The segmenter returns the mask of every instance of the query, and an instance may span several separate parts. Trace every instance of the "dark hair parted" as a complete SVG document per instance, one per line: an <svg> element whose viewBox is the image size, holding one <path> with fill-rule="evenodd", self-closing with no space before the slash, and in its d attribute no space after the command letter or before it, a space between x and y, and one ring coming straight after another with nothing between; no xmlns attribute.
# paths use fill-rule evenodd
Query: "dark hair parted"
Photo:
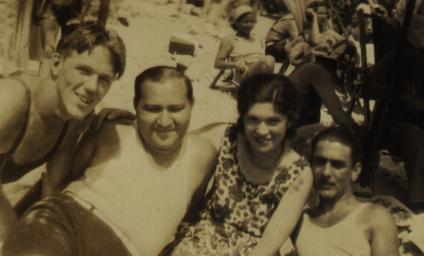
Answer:
<svg viewBox="0 0 424 256"><path fill-rule="evenodd" d="M287 135L289 136L294 135L296 128L296 122L298 114L298 103L296 90L288 79L283 76L275 74L259 74L250 77L242 81L238 92L237 105L239 116L237 123L238 130L243 132L244 128L243 120L249 109L256 103L272 103L276 112L283 115L287 116L288 124Z"/></svg>
<svg viewBox="0 0 424 256"><path fill-rule="evenodd" d="M103 46L107 48L111 54L113 67L117 78L121 77L125 69L126 61L126 51L125 46L122 40L116 32L112 30L106 30L101 26L93 22L85 22L76 26L76 28L71 32L62 36L57 44L56 51L65 58L74 51L80 54L86 51L92 51L97 46Z"/></svg>
<svg viewBox="0 0 424 256"><path fill-rule="evenodd" d="M350 131L345 128L341 127L330 127L321 131L315 136L313 138L311 144L311 159L313 158L315 151L318 142L326 140L338 142L349 147L351 150L351 156L352 164L360 163L362 159L362 154L361 145L354 135Z"/></svg>
<svg viewBox="0 0 424 256"><path fill-rule="evenodd" d="M145 70L136 77L134 87L134 100L133 98L134 107L136 108L138 104L142 97L142 88L143 84L147 81L159 82L164 81L170 79L182 79L186 85L187 91L187 99L189 100L190 104L194 104L193 89L192 84L190 79L182 72L177 69L177 68L169 66L155 66Z"/></svg>

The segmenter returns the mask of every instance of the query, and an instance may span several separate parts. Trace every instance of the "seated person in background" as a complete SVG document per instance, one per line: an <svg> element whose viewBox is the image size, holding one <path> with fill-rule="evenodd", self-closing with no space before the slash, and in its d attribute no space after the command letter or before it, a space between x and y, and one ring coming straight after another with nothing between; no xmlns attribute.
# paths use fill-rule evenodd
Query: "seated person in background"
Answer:
<svg viewBox="0 0 424 256"><path fill-rule="evenodd" d="M276 21L269 31L266 38L266 54L272 55L278 62L283 62L287 65L290 64L296 67L300 66L301 64L314 61L312 53L313 50L326 51L330 51L332 46L337 42L345 39L333 29L331 20L329 18L327 9L323 2L317 2L312 2L308 7L305 14L306 20L303 32L297 25L294 15L291 13L284 15L280 20Z"/></svg>
<svg viewBox="0 0 424 256"><path fill-rule="evenodd" d="M256 23L256 15L253 9L247 5L242 5L232 9L231 18L232 28L236 31L236 35L230 35L222 39L218 51L215 61L215 68L220 69L235 69L234 79L237 83L246 78L259 73L273 73L275 61L272 56L265 56L264 51L264 46L263 41L253 36L251 32Z"/></svg>
<svg viewBox="0 0 424 256"><path fill-rule="evenodd" d="M24 75L0 80L0 164L1 184L17 180L32 170L47 162L57 149L65 145L75 145L80 132L87 126L87 118L109 90L114 80L120 77L124 71L126 58L124 45L120 37L113 31L106 31L100 26L90 23L85 23L78 27L74 32L62 37L55 52L50 59L50 69L49 76L45 78L34 76ZM16 218L13 210L0 185L0 240ZM49 185L48 179L44 179L43 184Z"/></svg>
<svg viewBox="0 0 424 256"><path fill-rule="evenodd" d="M192 104L194 103L192 86L189 79L174 68L158 66L146 70L136 78L134 103L137 119L133 125L123 125L115 122L104 124L101 130L85 140L78 152L62 151L63 155L50 167L66 173L72 170L73 175L79 177L85 171L84 175L64 189L64 193L47 198L33 206L11 232L4 243L2 255L83 255L145 255L158 255L164 246L171 241L177 228L190 206L195 207L197 201L202 195L216 160L216 151L212 144L198 136L186 135L190 120Z"/></svg>
<svg viewBox="0 0 424 256"><path fill-rule="evenodd" d="M312 144L311 164L314 176L314 187L319 199L318 205L304 211L302 218L292 236L296 251L296 255L303 256L335 255L339 256L350 255L395 256L399 255L398 246L397 230L393 219L389 211L381 206L371 203L365 203L358 200L352 192L352 184L358 177L361 170L360 157L360 146L349 132L341 128L332 127L324 130L314 137ZM262 240L260 244L265 250L256 255L274 255L284 241L279 242Z"/></svg>
<svg viewBox="0 0 424 256"><path fill-rule="evenodd" d="M287 143L295 130L296 104L296 94L290 82L282 76L270 74L259 74L242 81L239 89L237 102L239 117L237 124L231 126L227 129L220 148L217 167L214 174L214 182L211 190L208 194L206 206L200 213L200 221L182 227L176 237L176 245L170 255L248 255L255 246L266 230L267 225L273 226L273 217L285 219L283 223L279 226L279 230L283 229L288 235L292 232L300 216L312 186L312 173L305 159L292 150Z"/></svg>
<svg viewBox="0 0 424 256"><path fill-rule="evenodd" d="M299 96L300 113L299 114L298 127L306 125L317 124L320 122L321 108L321 103L325 106L335 123L344 127L354 132L359 132L359 126L347 112L345 112L338 97L335 92L336 88L336 85L332 76L324 66L314 63L305 63L293 71L288 77L294 86Z"/></svg>

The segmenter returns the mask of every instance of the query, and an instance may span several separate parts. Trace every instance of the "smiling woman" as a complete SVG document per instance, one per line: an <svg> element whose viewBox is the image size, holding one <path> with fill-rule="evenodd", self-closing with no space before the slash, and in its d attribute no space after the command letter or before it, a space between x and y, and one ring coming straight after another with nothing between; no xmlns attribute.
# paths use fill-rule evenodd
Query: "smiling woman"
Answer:
<svg viewBox="0 0 424 256"><path fill-rule="evenodd" d="M125 47L119 36L93 23L82 24L73 32L60 39L57 50L53 55L50 61L50 74L46 79L34 76L23 76L0 80L0 171L2 184L16 180L42 164L48 161L58 148L62 145L67 145L75 147L78 136L87 124L85 119L93 112L95 107L108 91L112 81L121 76L125 67ZM14 222L15 215L9 202L4 195L0 186L0 240ZM53 190L50 186L51 177L58 174L47 173L44 177L44 187Z"/></svg>
<svg viewBox="0 0 424 256"><path fill-rule="evenodd" d="M255 247L258 241L262 236L275 210L279 207L281 214L285 216L287 233L291 232L300 215L312 185L312 174L306 160L290 149L286 142L293 132L296 116L296 94L293 87L287 79L278 75L266 74L249 77L241 83L237 101L239 116L238 122L228 128L222 141L214 176L214 183L210 191L206 206L200 213L200 220L187 226L183 225L178 234L177 244L171 255L248 255Z"/></svg>

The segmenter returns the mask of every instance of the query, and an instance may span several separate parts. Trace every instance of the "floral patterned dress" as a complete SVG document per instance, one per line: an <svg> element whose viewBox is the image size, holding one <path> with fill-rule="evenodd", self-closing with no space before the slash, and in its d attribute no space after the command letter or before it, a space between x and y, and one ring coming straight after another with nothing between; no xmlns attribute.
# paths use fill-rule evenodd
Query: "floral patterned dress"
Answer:
<svg viewBox="0 0 424 256"><path fill-rule="evenodd" d="M181 227L177 235L181 240L174 249L172 255L247 255L256 245L281 198L290 186L309 165L305 159L301 157L292 150L288 150L285 156L283 156L277 170L269 182L265 184L254 184L248 181L242 174L239 167L237 156L237 139L232 140L230 134L235 131L233 127L228 127L222 142L218 158L218 162L214 176L214 184L210 192L206 208L200 213L201 219L195 225Z"/></svg>

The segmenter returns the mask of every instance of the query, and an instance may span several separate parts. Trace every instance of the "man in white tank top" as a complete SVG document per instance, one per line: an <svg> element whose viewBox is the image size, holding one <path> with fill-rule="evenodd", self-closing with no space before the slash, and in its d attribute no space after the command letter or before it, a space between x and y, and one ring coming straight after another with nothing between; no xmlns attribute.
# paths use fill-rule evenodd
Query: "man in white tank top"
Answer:
<svg viewBox="0 0 424 256"><path fill-rule="evenodd" d="M5 242L2 255L26 255L27 252L44 255L158 255L165 246L173 240L177 227L182 220L195 210L206 189L207 183L215 166L216 150L210 142L195 135L186 134L189 125L192 106L194 102L191 81L175 68L160 66L147 69L136 78L134 104L136 111L136 120L131 126L114 122L106 123L99 132L86 138L78 152L74 154L63 154L56 164L51 164L49 168L56 168L63 173L68 173L71 169L74 176L79 178L68 186L61 195L47 198L34 206L24 217ZM28 239L36 242L26 243Z"/></svg>
<svg viewBox="0 0 424 256"><path fill-rule="evenodd" d="M319 197L319 202L317 206L305 211L296 231L293 237L297 254L301 256L318 255L332 256L355 255L362 256L366 255L379 256L399 255L398 246L397 230L391 215L385 208L374 204L361 202L355 197L352 191L352 183L358 178L361 169L359 147L350 133L341 128L333 127L322 131L312 141L311 165L314 173L314 184L315 190Z"/></svg>

